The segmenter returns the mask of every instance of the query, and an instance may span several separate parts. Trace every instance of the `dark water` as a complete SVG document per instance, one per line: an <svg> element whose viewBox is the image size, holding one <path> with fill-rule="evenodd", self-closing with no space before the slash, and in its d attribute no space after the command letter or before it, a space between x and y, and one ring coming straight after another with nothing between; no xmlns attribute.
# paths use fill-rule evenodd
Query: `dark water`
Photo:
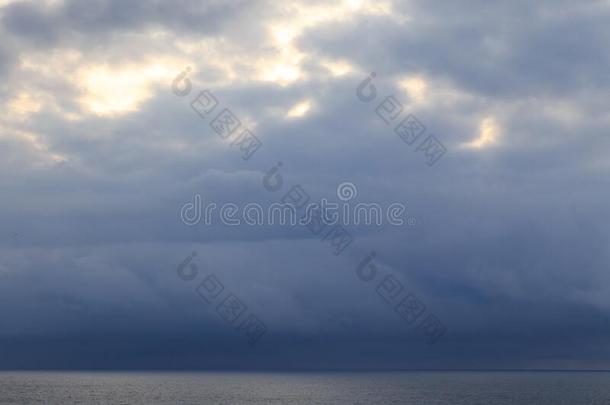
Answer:
<svg viewBox="0 0 610 405"><path fill-rule="evenodd" d="M610 404L610 373L560 372L430 372L336 373L263 373L215 372L186 373L36 372L0 372L0 402L12 404L227 404L235 405L246 404L476 404Z"/></svg>

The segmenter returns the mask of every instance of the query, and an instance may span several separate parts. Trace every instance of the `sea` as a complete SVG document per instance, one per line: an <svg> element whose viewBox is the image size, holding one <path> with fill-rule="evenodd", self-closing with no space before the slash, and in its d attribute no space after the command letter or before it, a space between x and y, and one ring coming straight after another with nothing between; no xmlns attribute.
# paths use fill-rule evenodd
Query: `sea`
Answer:
<svg viewBox="0 0 610 405"><path fill-rule="evenodd" d="M456 372L452 371L394 372L43 372L20 371L16 372L0 372L0 403L5 404L227 404L235 405L272 404L314 405L319 404L469 404L530 404L534 405L555 404L610 404L610 372L572 372L476 371Z"/></svg>

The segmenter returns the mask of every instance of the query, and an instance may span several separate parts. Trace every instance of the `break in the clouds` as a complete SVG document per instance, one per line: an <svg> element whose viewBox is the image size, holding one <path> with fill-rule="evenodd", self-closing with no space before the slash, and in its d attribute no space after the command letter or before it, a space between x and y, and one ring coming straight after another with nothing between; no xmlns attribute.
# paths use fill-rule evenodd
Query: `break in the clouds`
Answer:
<svg viewBox="0 0 610 405"><path fill-rule="evenodd" d="M609 81L610 5L607 1L289 1L153 1L83 0L13 1L0 1L0 182L1 186L0 325L0 368L322 368L490 368L610 368L609 137ZM336 187L346 181L358 187L354 202L404 203L415 225L373 227L345 225L354 241L339 255L305 227L186 225L180 220L180 209L198 193L208 202L271 204L298 183L315 199L337 200ZM268 328L263 338L251 348L238 320L231 324L195 288L211 273L225 286L221 296L233 295ZM356 270L374 250L374 267L397 280L425 306L425 315L411 323L381 297L376 281L362 281ZM231 140L223 140L209 125L220 108L229 108L263 144L247 161ZM410 145L393 130L409 112L446 147L445 155L430 167L418 142ZM416 325L430 313L443 322L447 332L431 346ZM221 106L204 120L189 105L202 90L210 90ZM374 111L390 95L405 109L399 119L387 125ZM264 177L279 161L285 189L272 193L264 187ZM197 280L182 281L175 268L194 251ZM191 92L182 98L172 92L172 81L188 67ZM357 87L372 73L376 99L368 104L357 97Z"/></svg>

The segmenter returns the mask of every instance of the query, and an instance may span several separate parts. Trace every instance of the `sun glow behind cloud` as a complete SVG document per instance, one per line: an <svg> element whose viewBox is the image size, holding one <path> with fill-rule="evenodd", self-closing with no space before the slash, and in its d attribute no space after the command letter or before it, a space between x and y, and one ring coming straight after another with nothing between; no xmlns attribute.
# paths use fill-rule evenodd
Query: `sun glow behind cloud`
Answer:
<svg viewBox="0 0 610 405"><path fill-rule="evenodd" d="M386 2L373 2L362 0L348 0L334 4L314 5L294 4L289 7L290 14L279 21L273 22L268 26L269 38L277 52L277 56L264 60L260 67L261 80L275 82L283 86L287 85L299 80L307 79L308 75L302 66L302 62L309 56L298 48L296 41L306 31L322 24L343 21L362 15L390 15L392 9L390 4ZM320 63L335 76L340 76L353 70L352 66L346 61L330 60L325 60Z"/></svg>
<svg viewBox="0 0 610 405"><path fill-rule="evenodd" d="M342 60L325 60L321 62L322 66L329 70L332 75L337 77L342 76L351 72L355 70L353 66L346 61Z"/></svg>
<svg viewBox="0 0 610 405"><path fill-rule="evenodd" d="M300 102L293 106L288 112L286 116L289 118L300 118L304 116L308 113L311 108L311 101L307 100Z"/></svg>
<svg viewBox="0 0 610 405"><path fill-rule="evenodd" d="M422 77L416 76L412 76L414 77L409 77L400 82L400 86L404 88L412 99L417 102L423 102L427 95L427 90L428 86L426 81Z"/></svg>
<svg viewBox="0 0 610 405"><path fill-rule="evenodd" d="M23 118L28 116L29 114L37 112L42 108L42 104L40 100L39 100L31 94L23 91L18 94L7 104L8 109L11 113L11 117L16 117Z"/></svg>
<svg viewBox="0 0 610 405"><path fill-rule="evenodd" d="M39 166L51 163L58 163L66 161L67 158L50 150L48 146L43 142L40 135L26 130L6 127L0 123L0 140L5 139L13 139L28 146L25 148L37 158L35 159L31 159L28 163L32 166Z"/></svg>
<svg viewBox="0 0 610 405"><path fill-rule="evenodd" d="M500 129L494 117L486 117L480 124L478 137L471 141L467 142L462 145L464 148L471 149L479 150L484 149L492 145L497 143L500 132Z"/></svg>
<svg viewBox="0 0 610 405"><path fill-rule="evenodd" d="M121 114L136 111L143 102L152 96L154 85L163 82L172 77L182 64L174 63L155 63L148 65L135 65L112 67L106 65L87 67L82 70L81 75L84 93L79 101L87 110L95 114L103 116Z"/></svg>

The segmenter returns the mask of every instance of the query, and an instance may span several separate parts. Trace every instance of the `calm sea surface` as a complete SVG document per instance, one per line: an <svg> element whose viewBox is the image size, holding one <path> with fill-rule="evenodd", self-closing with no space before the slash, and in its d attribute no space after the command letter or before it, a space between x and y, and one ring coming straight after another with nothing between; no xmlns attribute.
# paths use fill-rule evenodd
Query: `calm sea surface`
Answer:
<svg viewBox="0 0 610 405"><path fill-rule="evenodd" d="M19 404L227 404L235 405L244 404L455 404L610 404L610 373L560 372L391 372L369 373L288 373L208 372L194 373L36 372L0 372L0 403Z"/></svg>

